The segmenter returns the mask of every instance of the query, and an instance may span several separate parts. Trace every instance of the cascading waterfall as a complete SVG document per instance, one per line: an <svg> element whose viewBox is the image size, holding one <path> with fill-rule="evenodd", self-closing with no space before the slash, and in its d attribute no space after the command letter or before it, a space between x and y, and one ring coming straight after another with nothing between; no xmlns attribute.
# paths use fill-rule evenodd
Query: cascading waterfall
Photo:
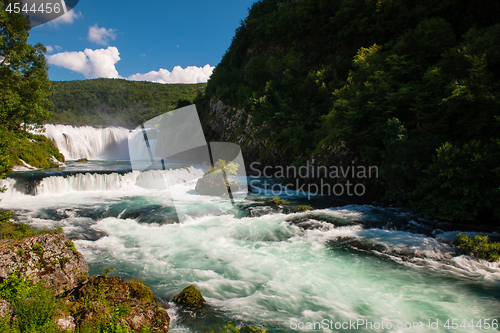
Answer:
<svg viewBox="0 0 500 333"><path fill-rule="evenodd" d="M78 126L54 124L45 124L45 131L44 135L53 141L59 150L67 160L76 160L80 158L110 160L129 160L128 149L128 142L129 130L122 127L106 127Z"/></svg>
<svg viewBox="0 0 500 333"><path fill-rule="evenodd" d="M120 190L129 191L132 189L139 190L141 187L150 189L155 187L143 185L146 184L164 184L158 189L163 189L168 188L167 181L167 177L174 179L178 183L182 183L186 179L190 179L194 175L200 177L203 175L203 170L191 166L164 170L135 171L122 174L116 172L108 173L78 173L74 175L64 176L59 175L46 177L41 179L34 179L30 184L30 178L9 178L0 180L0 187L6 186L6 193L0 193L0 200L15 200L21 196L29 194L37 196L42 195L48 195L82 191L109 191Z"/></svg>

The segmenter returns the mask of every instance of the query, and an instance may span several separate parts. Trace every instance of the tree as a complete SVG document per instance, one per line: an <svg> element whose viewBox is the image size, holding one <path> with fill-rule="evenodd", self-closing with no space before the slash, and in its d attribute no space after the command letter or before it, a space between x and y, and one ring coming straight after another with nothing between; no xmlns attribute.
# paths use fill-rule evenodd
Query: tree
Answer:
<svg viewBox="0 0 500 333"><path fill-rule="evenodd" d="M26 132L29 125L41 128L41 123L49 118L49 98L51 94L51 85L47 73L47 64L44 54L46 50L42 44L30 45L28 39L30 27L29 18L22 13L9 12L5 10L9 4L22 3L18 0L0 0L0 48L0 129L18 132L22 130Z"/></svg>

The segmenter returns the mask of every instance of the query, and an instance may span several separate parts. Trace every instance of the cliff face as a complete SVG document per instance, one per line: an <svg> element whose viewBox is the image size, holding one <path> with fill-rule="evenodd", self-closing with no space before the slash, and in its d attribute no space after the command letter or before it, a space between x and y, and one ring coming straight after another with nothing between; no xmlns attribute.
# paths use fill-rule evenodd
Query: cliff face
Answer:
<svg viewBox="0 0 500 333"><path fill-rule="evenodd" d="M213 98L210 101L210 105L203 124L204 132L214 141L218 141L231 142L239 145L242 151L248 173L250 172L249 167L250 163L258 161L264 164L278 165L284 162L276 152L276 147L272 144L270 144L268 135L259 137L258 132L265 124L259 127L253 125L253 117L246 112L244 108L238 108L229 106L220 100Z"/></svg>

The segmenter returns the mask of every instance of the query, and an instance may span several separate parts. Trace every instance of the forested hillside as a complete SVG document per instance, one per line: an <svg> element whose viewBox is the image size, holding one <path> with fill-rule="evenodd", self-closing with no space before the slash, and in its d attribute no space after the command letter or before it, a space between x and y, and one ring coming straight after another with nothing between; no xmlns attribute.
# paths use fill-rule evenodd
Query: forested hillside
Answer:
<svg viewBox="0 0 500 333"><path fill-rule="evenodd" d="M236 31L231 45L209 80L204 98L198 101L206 130L213 137L237 140L247 155L255 156L255 147L259 147L257 156L260 161L270 164L290 164L301 165L313 157L324 165L352 163L379 166L380 177L369 182L372 193L377 193L386 200L420 209L427 216L454 221L499 222L500 215L500 3L493 1L446 0L442 1L288 0L260 0L252 6L247 17ZM237 128L217 127L214 117L234 121Z"/></svg>
<svg viewBox="0 0 500 333"><path fill-rule="evenodd" d="M205 89L206 83L196 84L164 84L148 82L129 81L121 79L105 79L104 78L89 80L52 82L54 93L51 98L52 106L52 114L49 121L57 123L97 125L116 125L128 127L133 127L162 113L176 108L179 103L183 105L190 104L197 94Z"/></svg>

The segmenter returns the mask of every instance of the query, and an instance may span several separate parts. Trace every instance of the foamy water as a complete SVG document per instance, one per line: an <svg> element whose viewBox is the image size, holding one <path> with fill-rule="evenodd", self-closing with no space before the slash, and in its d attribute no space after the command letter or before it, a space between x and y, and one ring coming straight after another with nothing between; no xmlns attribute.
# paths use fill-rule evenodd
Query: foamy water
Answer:
<svg viewBox="0 0 500 333"><path fill-rule="evenodd" d="M269 332L294 332L296 323L333 322L364 321L394 323L394 329L367 327L357 330L364 332L410 332L414 329L397 329L397 323L422 322L422 332L446 331L444 325L447 319L473 321L498 318L500 303L500 264L481 262L465 255L460 255L450 241L458 231L443 233L436 238L414 233L362 227L364 223L398 215L387 208L364 205L352 205L313 210L305 213L282 214L270 208L264 200L269 197L264 190L258 195L249 195L236 209L227 200L199 195L194 191L193 173L203 174L203 170L182 168L168 171L98 174L86 173L67 177L57 176L47 177L40 181L32 196L15 190L15 179L2 180L10 189L1 195L0 208L19 208L18 219L40 228L61 225L68 236L76 239L76 245L90 264L92 273L101 273L105 267L115 267L114 274L124 278L142 277L158 297L167 303L175 293L190 284L195 284L205 297L213 315L191 321L174 303L169 303L173 332L195 332L211 325L222 325L230 320L238 324L261 324L269 326ZM146 189L140 186L141 181L162 181L169 171L180 186L173 188ZM186 216L184 223L174 223L175 208L180 203ZM354 330L320 327L319 332L345 332ZM429 321L439 321L439 331L427 327ZM403 218L414 224L412 215L399 214L398 218ZM262 216L250 217L252 209L264 212ZM451 331L482 331L478 329L459 328Z"/></svg>

